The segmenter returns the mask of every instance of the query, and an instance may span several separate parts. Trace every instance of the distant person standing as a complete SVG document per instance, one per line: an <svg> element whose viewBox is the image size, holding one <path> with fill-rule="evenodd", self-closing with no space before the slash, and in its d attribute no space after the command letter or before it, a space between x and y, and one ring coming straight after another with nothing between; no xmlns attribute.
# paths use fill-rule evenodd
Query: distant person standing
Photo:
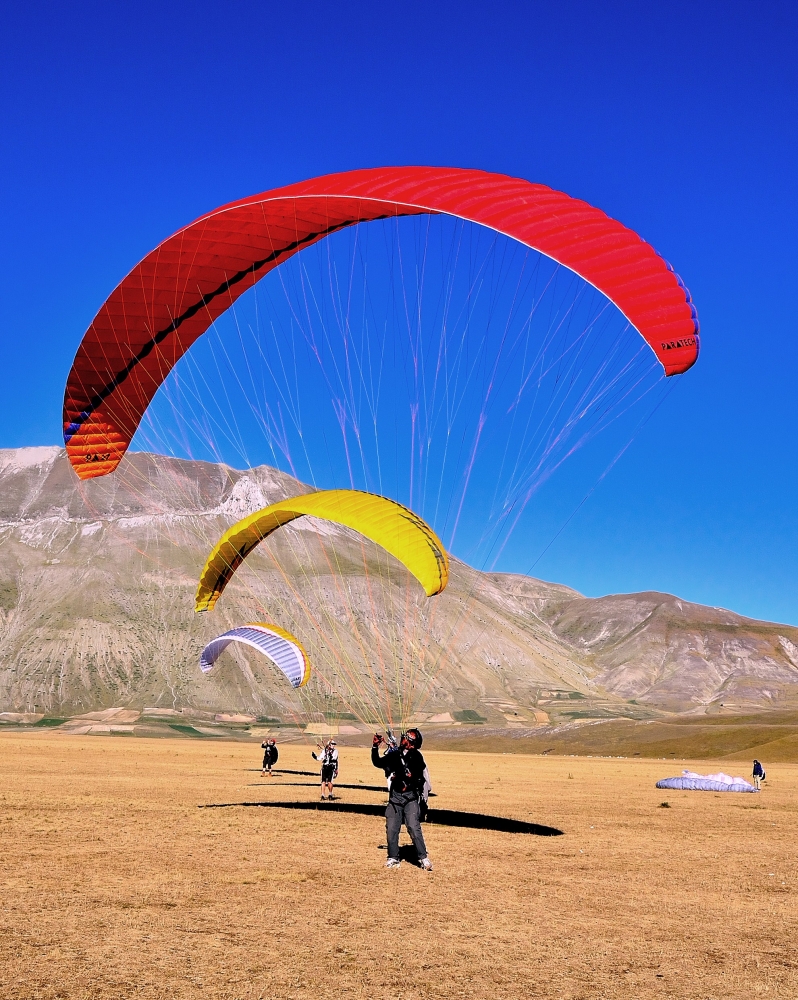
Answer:
<svg viewBox="0 0 798 1000"><path fill-rule="evenodd" d="M271 775L273 766L278 761L279 753L274 739L270 739L262 743L262 747L264 754L262 768L262 777L267 774Z"/></svg>
<svg viewBox="0 0 798 1000"><path fill-rule="evenodd" d="M318 754L312 751L312 757L321 763L321 801L325 801L328 797L331 802L334 798L333 791L333 785L338 773L338 752L335 740L330 740L326 745L317 747L322 752Z"/></svg>
<svg viewBox="0 0 798 1000"><path fill-rule="evenodd" d="M756 789L760 789L762 780L765 780L766 774L762 764L756 759L753 762L753 778Z"/></svg>
<svg viewBox="0 0 798 1000"><path fill-rule="evenodd" d="M380 757L379 747L385 741L379 732L374 736L371 755L372 764L384 771L389 783L389 801L386 810L386 828L388 852L386 868L398 868L401 862L399 851L399 836L403 822L416 849L421 869L431 871L433 867L428 855L420 822L421 807L429 777L424 758L420 751L422 737L418 729L412 728L403 733L398 747L390 746L386 753Z"/></svg>

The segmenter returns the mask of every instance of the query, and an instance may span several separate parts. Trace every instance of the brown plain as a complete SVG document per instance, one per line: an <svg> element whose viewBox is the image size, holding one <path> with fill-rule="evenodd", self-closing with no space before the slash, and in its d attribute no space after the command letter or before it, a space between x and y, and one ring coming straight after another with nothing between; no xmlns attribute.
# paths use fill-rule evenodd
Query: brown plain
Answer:
<svg viewBox="0 0 798 1000"><path fill-rule="evenodd" d="M410 998L737 998L798 996L796 845L798 841L798 765L771 766L761 795L657 791L656 779L678 773L686 762L440 752L428 752L439 807L509 817L559 828L565 835L550 837L428 825L426 832L435 871L428 875L409 864L386 872L383 823L378 817L274 808L197 808L214 803L316 800L316 778L288 773L261 779L259 750L236 743L6 733L0 736L2 908L0 997L29 998ZM376 804L385 800L366 750L343 747L341 772L342 802ZM313 771L310 747L282 746L279 767ZM698 771L749 772L750 763L689 762Z"/></svg>

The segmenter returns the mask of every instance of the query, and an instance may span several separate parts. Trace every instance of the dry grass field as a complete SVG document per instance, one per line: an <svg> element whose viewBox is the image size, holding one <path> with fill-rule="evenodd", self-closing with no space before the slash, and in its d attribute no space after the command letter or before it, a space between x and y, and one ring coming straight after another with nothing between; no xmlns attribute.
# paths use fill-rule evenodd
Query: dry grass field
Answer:
<svg viewBox="0 0 798 1000"><path fill-rule="evenodd" d="M514 818L560 829L563 836L542 836L430 824L426 832L435 871L427 875L409 863L386 872L383 822L375 816L330 811L198 806L218 803L315 801L315 778L297 773L261 779L258 750L238 743L6 733L0 736L2 909L0 944L0 996L20 998L450 998L737 998L798 996L798 765L772 765L761 796L658 791L654 780L679 772L685 762L429 752L439 808ZM378 805L386 799L364 749L342 748L341 803ZM284 746L279 764L290 771L312 771L308 747ZM717 762L689 762L696 770L749 769Z"/></svg>

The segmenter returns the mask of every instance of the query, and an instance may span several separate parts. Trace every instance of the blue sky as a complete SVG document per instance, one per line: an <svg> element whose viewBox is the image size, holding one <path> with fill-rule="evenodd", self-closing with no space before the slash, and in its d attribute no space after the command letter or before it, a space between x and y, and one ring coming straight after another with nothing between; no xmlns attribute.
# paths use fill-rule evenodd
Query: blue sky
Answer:
<svg viewBox="0 0 798 1000"><path fill-rule="evenodd" d="M137 260L174 229L223 202L304 177L367 165L426 163L486 168L545 183L592 202L638 231L674 264L692 291L702 324L702 358L534 570L592 595L652 588L759 617L798 624L798 424L796 323L798 114L798 7L791 3L402 4L375 11L373 4L193 4L23 4L7 11L0 40L0 94L3 128L0 150L0 346L0 380L5 408L0 447L58 443L64 381L80 337L104 298Z"/></svg>

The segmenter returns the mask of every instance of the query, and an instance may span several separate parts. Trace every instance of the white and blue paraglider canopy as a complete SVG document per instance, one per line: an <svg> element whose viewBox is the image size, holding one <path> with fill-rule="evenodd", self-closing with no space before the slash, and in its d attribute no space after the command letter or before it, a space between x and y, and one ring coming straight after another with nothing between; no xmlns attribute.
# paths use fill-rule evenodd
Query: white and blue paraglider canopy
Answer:
<svg viewBox="0 0 798 1000"><path fill-rule="evenodd" d="M306 684L310 677L310 663L304 649L297 639L289 633L275 625L259 623L249 623L230 630L211 640L203 650L200 660L200 667L205 674L212 669L221 654L231 642L239 642L254 648L269 658L285 676L295 689Z"/></svg>
<svg viewBox="0 0 798 1000"><path fill-rule="evenodd" d="M741 777L733 777L722 772L708 775L702 775L685 769L681 776L663 779L656 783L656 788L667 789L692 790L702 790L718 792L758 792L757 788Z"/></svg>

